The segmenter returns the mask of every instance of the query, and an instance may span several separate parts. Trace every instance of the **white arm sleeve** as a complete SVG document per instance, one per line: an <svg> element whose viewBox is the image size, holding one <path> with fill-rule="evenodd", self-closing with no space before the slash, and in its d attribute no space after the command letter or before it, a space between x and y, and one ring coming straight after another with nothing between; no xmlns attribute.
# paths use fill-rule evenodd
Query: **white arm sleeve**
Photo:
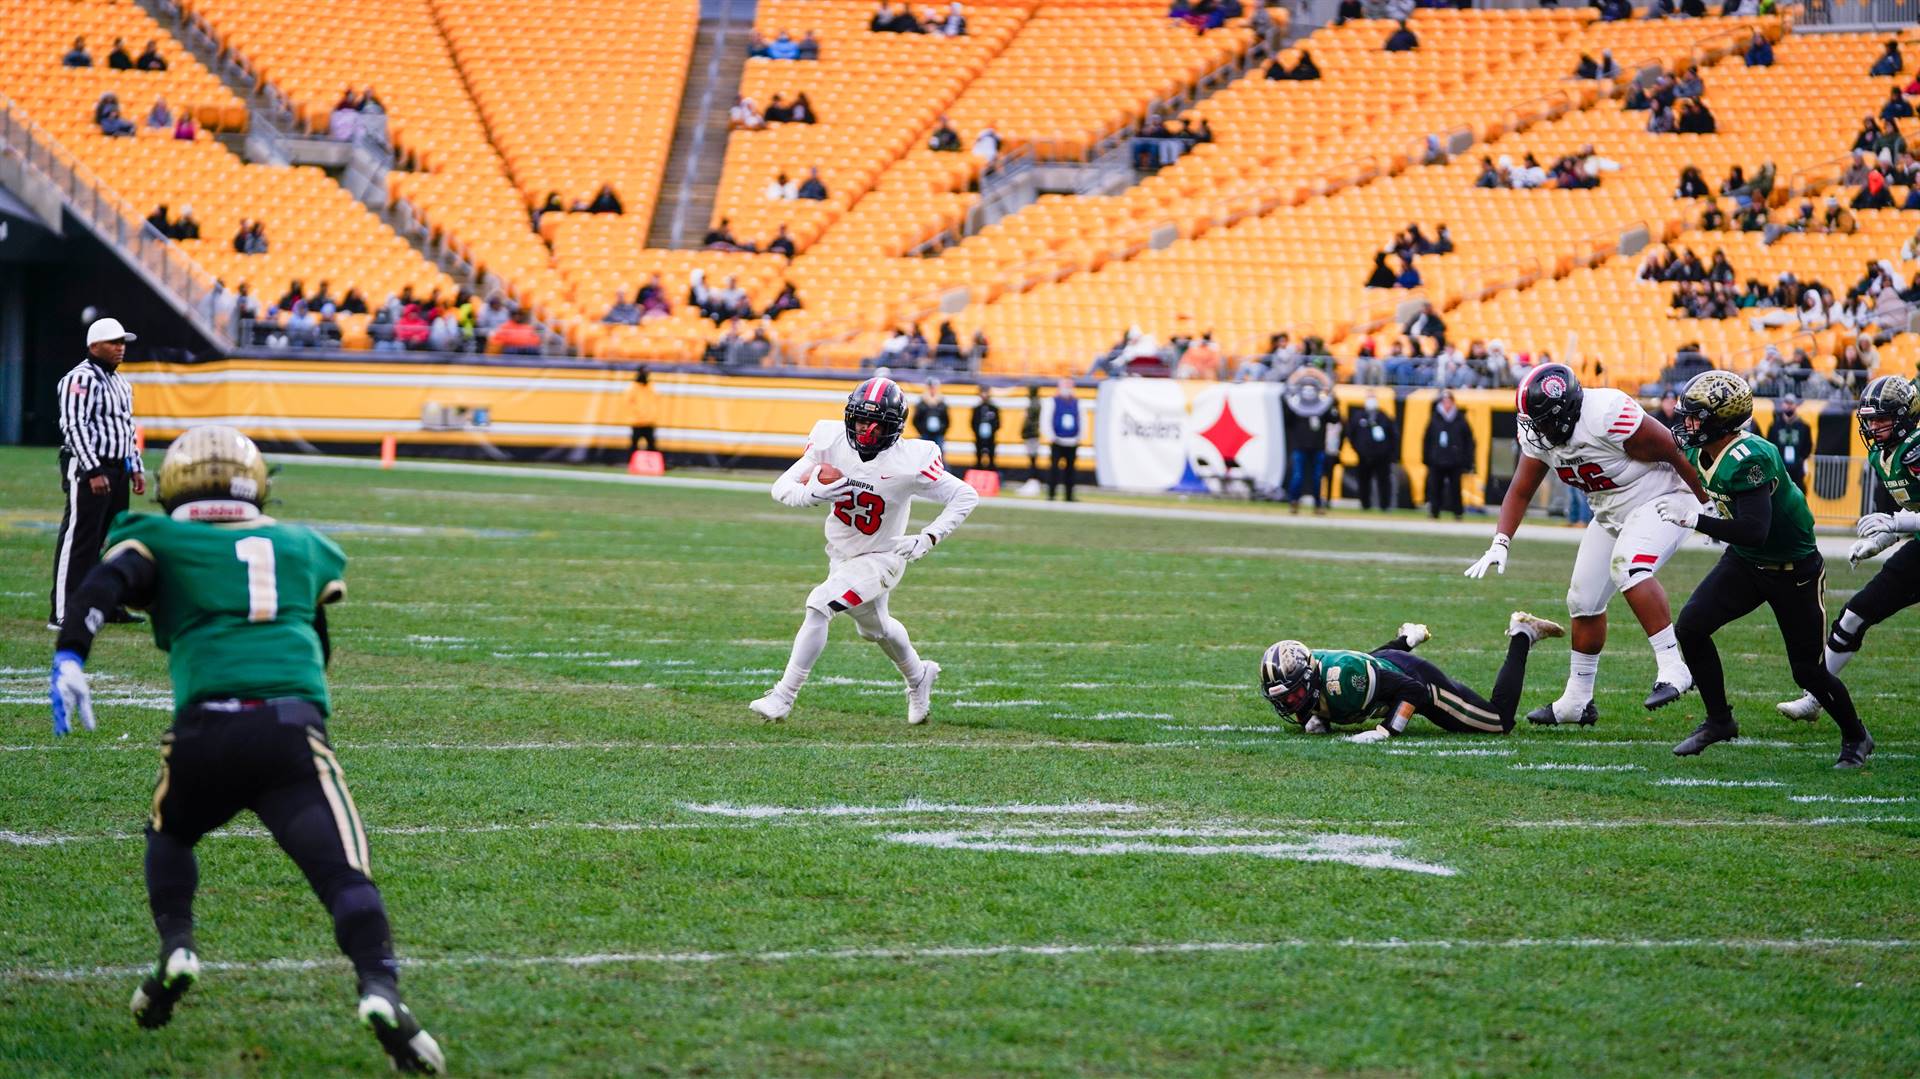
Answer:
<svg viewBox="0 0 1920 1079"><path fill-rule="evenodd" d="M818 463L811 444L807 451L774 482L771 489L771 496L777 502L794 508L806 508L809 504L806 492L807 483Z"/></svg>
<svg viewBox="0 0 1920 1079"><path fill-rule="evenodd" d="M939 479L926 483L917 494L942 503L946 508L921 531L938 542L943 540L965 520L979 503L979 495L972 487L949 473L942 472Z"/></svg>

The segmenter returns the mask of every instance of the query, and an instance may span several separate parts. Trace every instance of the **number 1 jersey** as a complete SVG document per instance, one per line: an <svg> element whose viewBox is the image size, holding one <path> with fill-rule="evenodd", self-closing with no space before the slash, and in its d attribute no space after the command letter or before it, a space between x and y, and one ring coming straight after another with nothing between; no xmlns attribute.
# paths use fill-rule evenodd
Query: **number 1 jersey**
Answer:
<svg viewBox="0 0 1920 1079"><path fill-rule="evenodd" d="M1626 441L1648 417L1638 402L1624 392L1609 388L1592 388L1585 390L1580 419L1571 438L1563 445L1543 449L1520 439L1521 453L1544 462L1563 482L1586 492L1597 523L1610 532L1617 532L1634 510L1653 500L1689 490L1671 466L1663 462L1645 462L1630 457L1625 450Z"/></svg>
<svg viewBox="0 0 1920 1079"><path fill-rule="evenodd" d="M314 530L261 517L245 521L215 523L177 520L161 515L126 512L116 517L108 536L109 560L125 548L135 550L155 566L155 580L148 608L156 645L168 654L176 711L203 700L297 698L314 703L324 715L330 711L323 655L314 623L317 606L343 597L346 558L337 545Z"/></svg>
<svg viewBox="0 0 1920 1079"><path fill-rule="evenodd" d="M843 421L822 419L810 432L807 450L795 467L805 469L796 479L804 483L820 464L833 464L853 483L852 493L830 506L825 525L826 553L833 562L877 552L890 552L907 527L911 500L917 494L946 503L952 499L935 495L933 489L943 484L965 485L946 471L937 445L927 440L903 438L871 460L864 462L847 441Z"/></svg>

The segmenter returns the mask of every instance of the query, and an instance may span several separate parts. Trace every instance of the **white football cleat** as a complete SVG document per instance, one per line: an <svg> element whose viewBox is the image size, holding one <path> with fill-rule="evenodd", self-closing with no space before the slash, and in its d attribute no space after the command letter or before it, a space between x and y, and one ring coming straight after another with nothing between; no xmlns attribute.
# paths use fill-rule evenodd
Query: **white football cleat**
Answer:
<svg viewBox="0 0 1920 1079"><path fill-rule="evenodd" d="M1818 700L1810 693L1806 693L1796 700L1777 703L1776 707L1780 714L1789 719L1808 722L1814 721L1820 713L1822 707Z"/></svg>
<svg viewBox="0 0 1920 1079"><path fill-rule="evenodd" d="M1432 637L1428 627L1424 624L1408 622L1402 624L1399 628L1399 636L1405 640L1409 650L1414 649Z"/></svg>
<svg viewBox="0 0 1920 1079"><path fill-rule="evenodd" d="M1547 638L1557 638L1564 635L1564 629L1560 624L1533 615L1524 611L1513 611L1510 617L1507 635L1525 634L1534 642Z"/></svg>
<svg viewBox="0 0 1920 1079"><path fill-rule="evenodd" d="M796 698L795 693L785 691L777 684L766 695L751 702L748 708L767 722L777 723L783 721L790 713Z"/></svg>
<svg viewBox="0 0 1920 1079"><path fill-rule="evenodd" d="M908 714L908 722L912 725L920 725L927 722L930 712L930 697L932 688L941 669L938 663L923 660L921 674L918 680L908 680L907 693L909 709Z"/></svg>

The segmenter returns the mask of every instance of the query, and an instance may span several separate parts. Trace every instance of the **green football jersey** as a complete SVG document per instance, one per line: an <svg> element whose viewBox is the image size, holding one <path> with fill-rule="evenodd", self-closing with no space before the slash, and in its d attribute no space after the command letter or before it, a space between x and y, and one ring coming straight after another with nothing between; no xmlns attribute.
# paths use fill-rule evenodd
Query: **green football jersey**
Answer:
<svg viewBox="0 0 1920 1079"><path fill-rule="evenodd" d="M155 566L156 576L148 608L156 645L168 654L176 711L203 700L297 698L311 701L326 715L330 709L322 651L314 623L317 606L344 597L345 554L331 540L304 526L279 523L265 516L250 521L217 523L177 521L162 515L122 512L108 534L109 558L125 547L138 550Z"/></svg>
<svg viewBox="0 0 1920 1079"><path fill-rule="evenodd" d="M1817 550L1812 516L1803 492L1788 476L1777 448L1770 441L1750 432L1743 432L1727 445L1710 467L1701 464L1702 450L1690 447L1685 451L1690 462L1695 465L1720 517L1732 517L1735 496L1758 488L1771 491L1771 524L1765 540L1757 547L1734 546L1729 549L1738 556L1756 563L1789 563L1813 555Z"/></svg>
<svg viewBox="0 0 1920 1079"><path fill-rule="evenodd" d="M1345 650L1314 650L1310 653L1320 666L1323 682L1314 713L1332 724L1351 724L1365 721L1381 706L1376 689L1376 673L1382 671L1403 674L1393 664L1367 653Z"/></svg>
<svg viewBox="0 0 1920 1079"><path fill-rule="evenodd" d="M1916 430L1891 450L1869 448L1869 457L1873 470L1895 502L1905 509L1920 510L1920 475L1910 471L1905 462L1911 459L1920 464L1920 430Z"/></svg>

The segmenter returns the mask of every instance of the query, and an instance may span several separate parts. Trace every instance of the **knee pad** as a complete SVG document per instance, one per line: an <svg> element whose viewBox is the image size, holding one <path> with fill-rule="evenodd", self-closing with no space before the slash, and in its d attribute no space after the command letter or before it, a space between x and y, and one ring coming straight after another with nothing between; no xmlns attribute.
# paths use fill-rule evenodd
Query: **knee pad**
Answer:
<svg viewBox="0 0 1920 1079"><path fill-rule="evenodd" d="M1566 604L1569 615L1576 618L1597 616L1605 614L1611 597L1610 591L1599 596L1587 595L1576 583L1566 594Z"/></svg>
<svg viewBox="0 0 1920 1079"><path fill-rule="evenodd" d="M1831 624L1826 644L1828 651L1850 653L1859 651L1865 635L1871 624L1859 619L1856 612L1854 620L1859 621L1858 627L1850 631L1845 628L1847 610Z"/></svg>

